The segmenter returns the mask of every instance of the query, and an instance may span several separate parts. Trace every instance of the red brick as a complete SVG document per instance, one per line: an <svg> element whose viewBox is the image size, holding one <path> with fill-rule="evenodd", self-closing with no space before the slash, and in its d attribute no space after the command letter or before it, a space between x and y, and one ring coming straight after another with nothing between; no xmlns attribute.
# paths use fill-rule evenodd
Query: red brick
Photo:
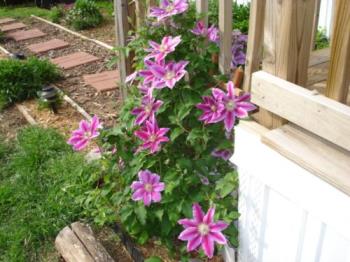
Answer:
<svg viewBox="0 0 350 262"><path fill-rule="evenodd" d="M26 40L43 36L47 35L38 29L33 29L31 30L20 30L12 33L8 33L7 36L8 37L14 39L15 41L19 41Z"/></svg>
<svg viewBox="0 0 350 262"><path fill-rule="evenodd" d="M7 24L0 27L0 29L2 32L6 32L19 29L22 29L26 27L26 25L22 23L10 23L12 24Z"/></svg>
<svg viewBox="0 0 350 262"><path fill-rule="evenodd" d="M16 21L14 20L16 19L8 18L3 18L1 19L0 20L0 24L4 24L8 23Z"/></svg>
<svg viewBox="0 0 350 262"><path fill-rule="evenodd" d="M108 71L100 73L88 75L84 75L83 77L86 84L90 85L96 89L98 91L103 91L112 90L117 88L117 83L119 80L119 72L120 71L117 70L113 71Z"/></svg>
<svg viewBox="0 0 350 262"><path fill-rule="evenodd" d="M34 44L27 46L28 49L34 53L36 53L37 54L46 52L52 50L64 48L70 45L69 44L69 43L59 39L53 39L45 42Z"/></svg>
<svg viewBox="0 0 350 262"><path fill-rule="evenodd" d="M51 59L52 62L60 67L64 69L69 69L77 66L91 63L95 61L99 60L99 58L87 53L83 52L79 52L75 53L60 57L53 59Z"/></svg>

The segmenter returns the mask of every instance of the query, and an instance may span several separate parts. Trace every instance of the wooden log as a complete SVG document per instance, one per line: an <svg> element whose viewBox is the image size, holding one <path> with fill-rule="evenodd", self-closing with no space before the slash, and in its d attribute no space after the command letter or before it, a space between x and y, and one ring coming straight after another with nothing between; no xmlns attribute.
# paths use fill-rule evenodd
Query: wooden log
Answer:
<svg viewBox="0 0 350 262"><path fill-rule="evenodd" d="M262 60L263 40L265 12L266 0L252 0L250 6L249 29L248 35L247 50L245 68L243 88L246 92L250 92L251 86L251 80L252 74L260 69L260 65Z"/></svg>
<svg viewBox="0 0 350 262"><path fill-rule="evenodd" d="M220 42L219 66L221 73L226 74L230 74L232 55L231 51L232 41L232 0L219 0L219 20Z"/></svg>
<svg viewBox="0 0 350 262"><path fill-rule="evenodd" d="M266 5L264 41L264 49L263 70L267 72L302 86L306 86L309 61L312 38L313 15L315 11L315 0L299 0L289 1L267 0ZM258 118L260 123L270 128L275 128L283 125L286 121L270 113L266 113Z"/></svg>
<svg viewBox="0 0 350 262"><path fill-rule="evenodd" d="M59 252L66 262L94 262L94 260L85 247L71 229L68 226L63 229L60 232L56 238L55 243L56 248Z"/></svg>
<svg viewBox="0 0 350 262"><path fill-rule="evenodd" d="M335 101L317 93L262 71L253 74L252 83L252 102L304 128L345 149L350 151L350 141L349 137L350 131L350 107Z"/></svg>
<svg viewBox="0 0 350 262"><path fill-rule="evenodd" d="M71 226L72 230L86 248L94 260L96 262L114 262L114 259L110 256L106 250L99 241L97 241L95 237L93 232L90 227L79 222L76 222L71 224Z"/></svg>
<svg viewBox="0 0 350 262"><path fill-rule="evenodd" d="M350 152L343 149L315 135L292 124L288 124L280 128L271 131L264 134L262 141L273 148L278 152L329 183L350 196Z"/></svg>
<svg viewBox="0 0 350 262"><path fill-rule="evenodd" d="M29 124L34 125L38 124L37 123L34 118L30 115L26 106L18 104L16 104L16 108L20 111Z"/></svg>
<svg viewBox="0 0 350 262"><path fill-rule="evenodd" d="M342 0L335 0L335 13L334 28L331 43L331 51L330 66L326 91L326 96L327 96L340 102L345 103L348 95L350 82L350 1Z"/></svg>

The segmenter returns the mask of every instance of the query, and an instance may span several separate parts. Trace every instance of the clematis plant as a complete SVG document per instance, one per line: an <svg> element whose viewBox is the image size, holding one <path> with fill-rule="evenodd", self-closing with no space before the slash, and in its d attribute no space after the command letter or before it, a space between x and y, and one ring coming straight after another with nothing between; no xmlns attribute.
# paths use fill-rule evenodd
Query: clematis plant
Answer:
<svg viewBox="0 0 350 262"><path fill-rule="evenodd" d="M208 38L211 42L218 43L219 39L219 32L218 28L213 25L212 25L208 28L206 28L203 21L198 21L195 26L191 31L194 35L201 36L205 38Z"/></svg>
<svg viewBox="0 0 350 262"><path fill-rule="evenodd" d="M141 245L152 239L159 239L171 252L177 261L185 261L191 257L214 257L216 250L213 244L238 246L237 230L232 222L238 218L236 193L238 182L237 173L227 160L232 155L233 149L234 126L239 118L245 117L254 107L248 100L250 95L235 96L233 86L229 81L226 92L217 88L225 76L221 75L216 65L211 62L212 55L218 52L217 43L207 40L208 35L215 41L215 30L209 28L206 33L207 37L196 37L191 31L197 18L193 2L182 0L163 0L158 7L154 7L143 28L139 29L127 47L134 53L134 63L135 73L128 77L128 95L119 113L116 126L103 131L99 140L104 148L117 148L115 154L109 154L103 162L102 174L91 176L93 188L84 195L83 205L99 224L115 222L116 218L127 232ZM188 242L187 251L179 246L178 238ZM162 21L162 26L149 26L158 20ZM191 219L192 208L196 211ZM204 215L202 208L209 211ZM180 224L184 227L183 233Z"/></svg>

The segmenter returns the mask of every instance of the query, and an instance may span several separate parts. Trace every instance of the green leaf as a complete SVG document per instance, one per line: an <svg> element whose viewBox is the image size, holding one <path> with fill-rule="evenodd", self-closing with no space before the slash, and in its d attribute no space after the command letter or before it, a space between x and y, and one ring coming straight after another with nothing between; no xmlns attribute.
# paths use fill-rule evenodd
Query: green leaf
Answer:
<svg viewBox="0 0 350 262"><path fill-rule="evenodd" d="M147 212L146 208L144 207L146 206L140 205L135 209L135 212L141 224L144 225L146 224Z"/></svg>
<svg viewBox="0 0 350 262"><path fill-rule="evenodd" d="M230 194L232 192L237 188L238 181L237 180L237 173L235 172L230 172L224 177L217 181L216 187L215 189L218 194L223 198Z"/></svg>
<svg viewBox="0 0 350 262"><path fill-rule="evenodd" d="M139 243L142 245L146 243L148 241L149 237L149 236L146 230L142 231L142 232L140 236L139 236L137 240L138 240L138 244Z"/></svg>
<svg viewBox="0 0 350 262"><path fill-rule="evenodd" d="M181 128L178 127L174 129L171 131L171 133L170 137L171 141L173 141L180 135L185 131Z"/></svg>
<svg viewBox="0 0 350 262"><path fill-rule="evenodd" d="M143 262L160 262L164 261L160 258L156 256L152 256L152 257L145 259L145 261Z"/></svg>

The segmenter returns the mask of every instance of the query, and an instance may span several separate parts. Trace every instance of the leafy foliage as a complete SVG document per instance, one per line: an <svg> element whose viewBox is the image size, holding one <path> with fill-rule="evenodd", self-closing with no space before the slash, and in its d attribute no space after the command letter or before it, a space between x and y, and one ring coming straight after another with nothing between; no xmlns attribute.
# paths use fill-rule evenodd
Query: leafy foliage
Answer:
<svg viewBox="0 0 350 262"><path fill-rule="evenodd" d="M53 244L53 239L61 228L81 217L82 208L74 201L76 197L81 195L91 186L85 182L90 174L99 170L92 164L86 164L83 156L73 153L66 143L64 138L55 131L36 127L31 127L23 130L18 134L18 138L15 142L13 152L9 149L9 145L0 145L0 261L39 261L38 252L45 244L46 239Z"/></svg>
<svg viewBox="0 0 350 262"><path fill-rule="evenodd" d="M1 109L15 102L24 100L35 96L37 91L41 89L43 85L54 81L58 79L60 75L58 68L47 60L43 60L33 57L26 60L5 59L0 61L0 109Z"/></svg>
<svg viewBox="0 0 350 262"><path fill-rule="evenodd" d="M240 4L235 1L233 3L233 14L232 18L233 24L233 29L237 29L241 31L243 33L248 35L249 23L250 7L250 3L246 4ZM217 24L218 24L218 17L219 1L215 0L210 0L209 3L209 19L210 23Z"/></svg>
<svg viewBox="0 0 350 262"><path fill-rule="evenodd" d="M316 36L315 45L315 49L321 49L329 47L330 43L329 38L327 37L325 29L318 29Z"/></svg>
<svg viewBox="0 0 350 262"><path fill-rule="evenodd" d="M190 61L186 68L189 74L189 80L180 80L173 89L154 90L154 97L165 102L156 115L159 126L170 128L169 136L171 141L165 144L157 154L151 154L146 151L135 153L140 143L133 133L139 128L134 125L135 117L130 114L131 110L140 105L141 96L136 85L129 88L129 95L120 113L118 126L103 132L101 140L104 148L117 147L116 154L107 156L103 161L102 175L90 176L90 183L100 184L80 199L88 215L92 215L99 224L114 222L116 217L124 226L127 231L141 244L145 243L152 237L158 237L175 255L185 250L179 250L177 238L182 228L177 224L179 219L192 216L192 204L196 202L205 208L215 205L216 209L216 217L231 223L228 229L224 232L233 245L237 245L237 230L232 221L238 218L237 201L232 194L237 188L238 184L237 174L228 162L218 158L214 158L211 154L214 149L228 149L233 150L233 133L226 133L222 124L205 125L197 119L201 113L195 106L201 101L202 96L210 93L210 87L218 86L225 77L218 73L217 66L212 60L212 56L218 52L218 46L214 43L208 43L204 38L195 36L189 31L194 27L196 20L196 15L193 5L185 14L173 17L173 25L151 25L150 20L137 33L137 37L129 44L127 51L134 51L134 67L139 70L144 68L145 49L148 45L149 39L159 43L163 36L176 36L181 35L181 42L176 48L175 52L168 55L167 59L176 61L185 60ZM130 185L136 180L138 172L147 169L160 175L161 181L165 183L165 190L162 195L162 201L145 208L142 202L132 202ZM204 178L208 180L208 184L203 182Z"/></svg>
<svg viewBox="0 0 350 262"><path fill-rule="evenodd" d="M49 14L49 18L51 21L55 23L59 23L60 21L64 16L64 11L63 7L58 5L59 6L56 6L52 7Z"/></svg>
<svg viewBox="0 0 350 262"><path fill-rule="evenodd" d="M103 19L103 17L99 10L98 6L96 4L93 0L77 0L75 3L74 7L70 10L67 16L67 20L70 25L74 27L73 28L77 30L81 30L95 27L102 23Z"/></svg>

